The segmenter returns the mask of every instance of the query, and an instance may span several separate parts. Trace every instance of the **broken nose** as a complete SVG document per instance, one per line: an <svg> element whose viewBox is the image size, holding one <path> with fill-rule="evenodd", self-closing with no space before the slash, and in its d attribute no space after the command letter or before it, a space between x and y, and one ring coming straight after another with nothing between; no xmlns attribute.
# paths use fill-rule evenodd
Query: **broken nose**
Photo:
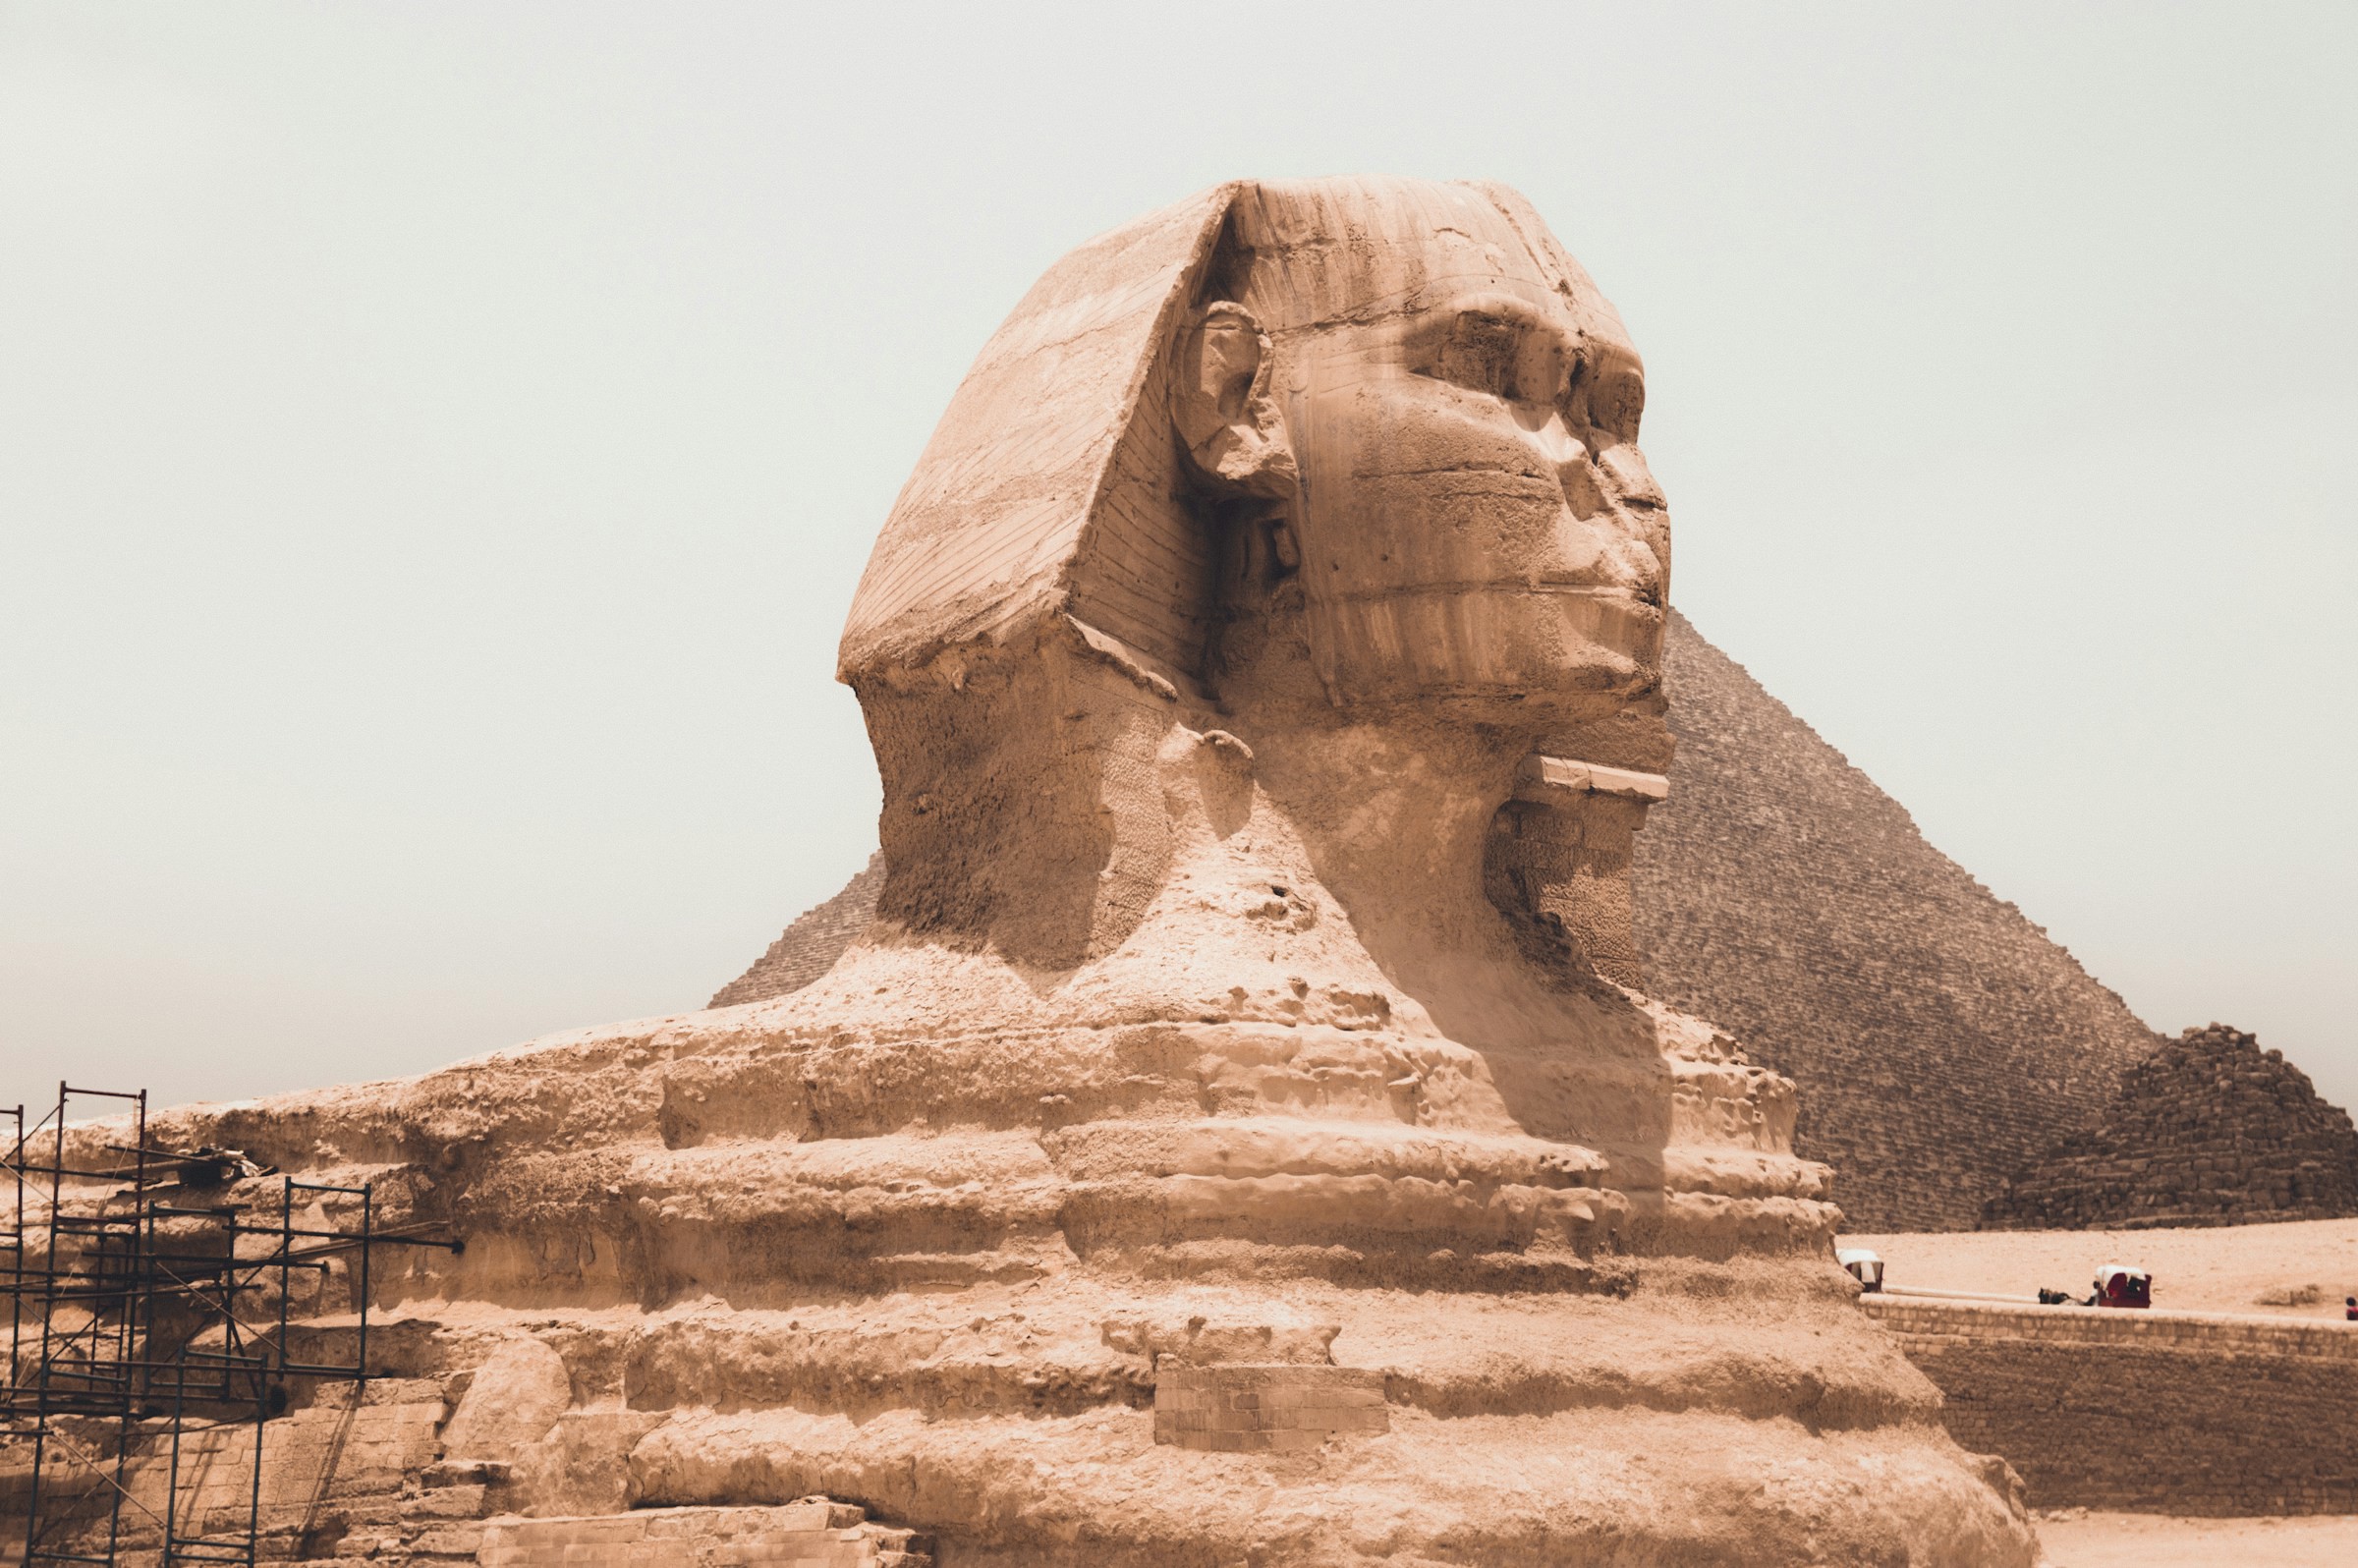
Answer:
<svg viewBox="0 0 2358 1568"><path fill-rule="evenodd" d="M1624 444L1607 448L1598 458L1599 466L1610 479L1614 490L1623 501L1633 504L1658 508L1666 503L1642 455L1635 447Z"/></svg>

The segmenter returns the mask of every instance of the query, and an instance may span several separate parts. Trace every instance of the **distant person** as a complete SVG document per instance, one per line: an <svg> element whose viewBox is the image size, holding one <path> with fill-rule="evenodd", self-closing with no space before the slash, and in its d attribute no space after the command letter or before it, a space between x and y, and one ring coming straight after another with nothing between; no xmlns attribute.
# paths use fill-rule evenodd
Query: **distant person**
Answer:
<svg viewBox="0 0 2358 1568"><path fill-rule="evenodd" d="M2358 1321L2358 1296L2345 1297L2345 1320Z"/></svg>

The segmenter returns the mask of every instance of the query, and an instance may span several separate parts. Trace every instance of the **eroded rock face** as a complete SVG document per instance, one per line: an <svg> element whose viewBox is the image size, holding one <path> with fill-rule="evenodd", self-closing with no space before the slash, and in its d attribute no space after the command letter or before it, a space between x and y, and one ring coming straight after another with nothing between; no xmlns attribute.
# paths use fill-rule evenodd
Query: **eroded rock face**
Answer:
<svg viewBox="0 0 2358 1568"><path fill-rule="evenodd" d="M513 1462L523 1450L544 1437L573 1404L569 1374L562 1357L551 1347L535 1338L519 1338L495 1350L474 1372L471 1381L441 1432L444 1453L452 1459Z"/></svg>
<svg viewBox="0 0 2358 1568"><path fill-rule="evenodd" d="M1520 198L1498 188L1358 180L1225 187L1093 242L1050 270L982 354L885 527L842 644L883 772L886 879L872 926L823 979L773 1001L565 1036L410 1082L185 1114L186 1135L376 1181L393 1214L448 1220L470 1245L379 1284L415 1331L383 1334L421 1378L486 1363L524 1333L564 1362L575 1407L515 1452L508 1506L546 1514L850 1499L957 1563L2030 1563L2022 1507L1938 1429L1936 1393L1863 1317L1831 1257L1826 1168L1792 1155L1794 1090L1716 1031L1627 988L1629 848L1669 756L1658 687L1668 517L1637 447L1640 364L1610 308Z"/></svg>
<svg viewBox="0 0 2358 1568"><path fill-rule="evenodd" d="M1984 1229L2122 1228L2242 1224L2344 1217L2358 1212L2358 1134L2347 1112L2322 1099L2305 1074L2248 1033L2216 1023L2163 1043L2122 1075L2118 1095L2092 1124L2068 1136L2016 1176L1984 1207Z"/></svg>

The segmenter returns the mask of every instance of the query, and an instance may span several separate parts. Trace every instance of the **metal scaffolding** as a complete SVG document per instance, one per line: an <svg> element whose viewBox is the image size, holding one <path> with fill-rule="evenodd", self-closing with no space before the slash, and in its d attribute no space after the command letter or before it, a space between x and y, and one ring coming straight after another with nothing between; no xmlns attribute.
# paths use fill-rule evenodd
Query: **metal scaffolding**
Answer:
<svg viewBox="0 0 2358 1568"><path fill-rule="evenodd" d="M371 1189L281 1179L275 1202L212 1202L234 1185L276 1174L234 1149L157 1148L149 1133L146 1093L86 1090L61 1083L55 1108L28 1126L26 1106L0 1112L15 1199L0 1239L0 1271L10 1303L8 1360L0 1374L0 1428L29 1464L0 1504L25 1508L22 1568L111 1568L128 1540L153 1531L162 1568L257 1564L265 1423L288 1406L291 1380L366 1381L371 1252L391 1243L458 1251L460 1243L418 1226L379 1229ZM345 1262L353 1317L351 1361L298 1358L289 1332L296 1280L314 1275L323 1294L334 1258ZM236 1508L196 1507L183 1453L193 1432L251 1427L251 1483ZM70 1112L85 1104L128 1112L128 1141L107 1141L84 1125L69 1140ZM133 1466L162 1456L161 1513L136 1493ZM334 1204L348 1223L311 1223ZM148 1518L127 1533L126 1504Z"/></svg>

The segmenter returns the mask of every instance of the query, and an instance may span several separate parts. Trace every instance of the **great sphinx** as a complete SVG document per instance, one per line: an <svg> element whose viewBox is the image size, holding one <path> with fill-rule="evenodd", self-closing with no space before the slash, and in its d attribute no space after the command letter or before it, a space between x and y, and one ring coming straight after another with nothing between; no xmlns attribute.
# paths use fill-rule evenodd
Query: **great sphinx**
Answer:
<svg viewBox="0 0 2358 1568"><path fill-rule="evenodd" d="M1942 1433L1936 1392L1861 1314L1832 1257L1829 1171L1791 1154L1795 1091L1711 1025L1649 1001L1629 938L1628 855L1670 756L1658 661L1671 552L1667 506L1639 450L1644 368L1616 313L1520 196L1493 185L1341 179L1225 185L1091 241L1052 267L981 352L882 530L841 643L881 769L887 881L874 924L824 979L778 1000L565 1036L407 1082L182 1112L179 1135L377 1184L404 1212L456 1226L468 1248L374 1282L413 1372L559 1362L562 1412L504 1437L504 1507L545 1515L833 1496L932 1535L947 1564L1896 1564L2026 1568L2036 1553L2018 1486Z"/></svg>

